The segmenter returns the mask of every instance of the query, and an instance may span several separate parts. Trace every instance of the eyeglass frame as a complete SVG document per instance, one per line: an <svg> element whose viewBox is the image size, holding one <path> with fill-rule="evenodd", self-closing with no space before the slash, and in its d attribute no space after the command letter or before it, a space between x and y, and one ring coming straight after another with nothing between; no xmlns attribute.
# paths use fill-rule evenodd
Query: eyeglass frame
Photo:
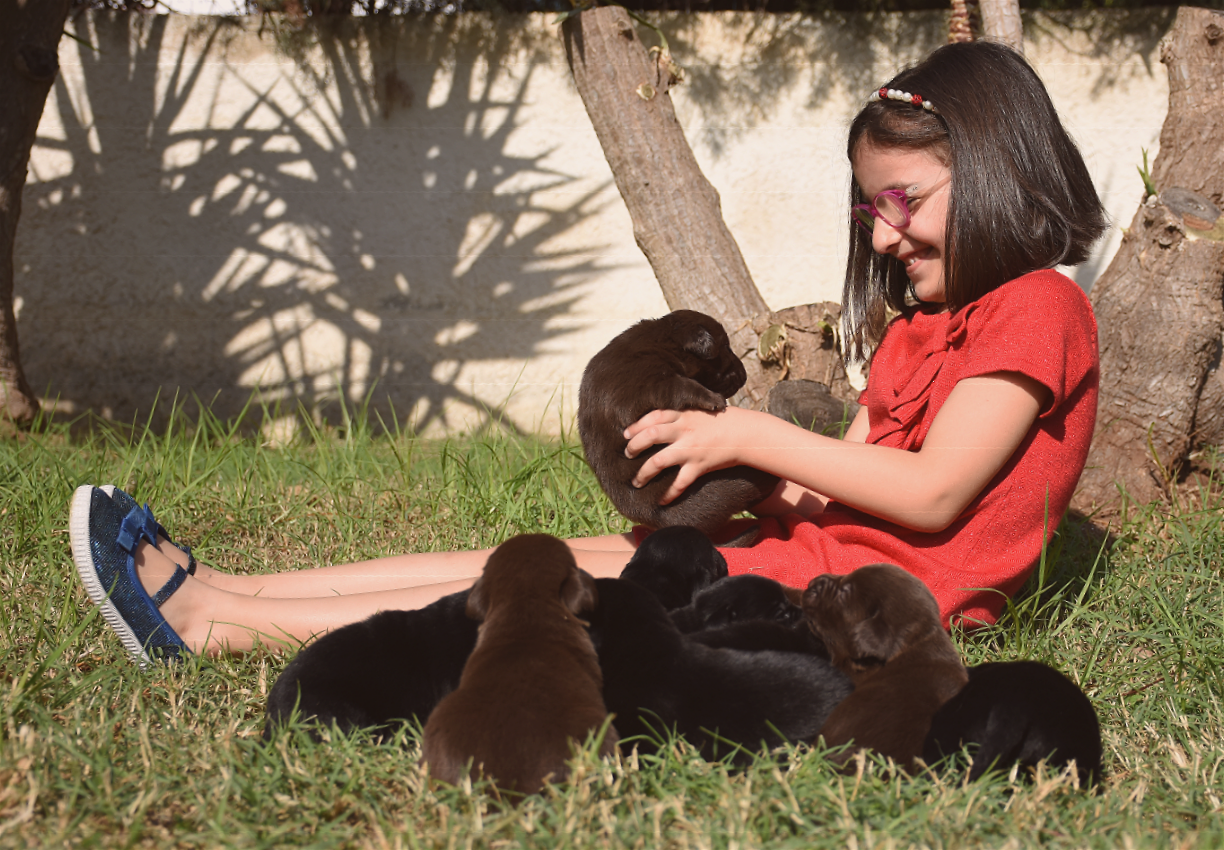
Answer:
<svg viewBox="0 0 1224 850"><path fill-rule="evenodd" d="M875 220L882 219L893 228L898 229L906 227L911 223L911 214L908 208L908 190L898 189L891 189L881 191L875 195L870 203L852 205L851 214L855 222L869 234L873 232ZM879 212L876 203L881 196L886 196L895 199L903 215L903 222L893 222ZM871 227L856 214L860 210L865 211L872 218Z"/></svg>

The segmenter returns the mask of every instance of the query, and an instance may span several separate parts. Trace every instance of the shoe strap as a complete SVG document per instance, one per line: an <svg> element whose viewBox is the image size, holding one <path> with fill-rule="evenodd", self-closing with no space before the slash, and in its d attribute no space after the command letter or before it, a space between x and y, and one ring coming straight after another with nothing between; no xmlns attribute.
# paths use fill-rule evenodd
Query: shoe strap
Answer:
<svg viewBox="0 0 1224 850"><path fill-rule="evenodd" d="M170 579L150 598L159 609L183 583L186 579L188 575L188 571L181 567L176 565L176 570Z"/></svg>
<svg viewBox="0 0 1224 850"><path fill-rule="evenodd" d="M133 508L123 520L118 537L118 544L129 554L134 556L136 547L141 538L156 547L159 534L175 545L169 536L156 520L147 503L141 508ZM189 575L194 575L198 569L190 547L180 547L188 557L188 564L184 571Z"/></svg>

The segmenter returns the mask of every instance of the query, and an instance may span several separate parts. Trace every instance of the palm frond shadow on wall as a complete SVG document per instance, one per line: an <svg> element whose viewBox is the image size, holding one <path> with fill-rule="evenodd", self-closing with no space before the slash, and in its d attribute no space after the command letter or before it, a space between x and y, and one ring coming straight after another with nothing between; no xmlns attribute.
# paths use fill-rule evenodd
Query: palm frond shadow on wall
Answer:
<svg viewBox="0 0 1224 850"><path fill-rule="evenodd" d="M79 47L80 73L59 76L37 144L43 154L26 189L23 233L38 235L18 244L17 290L22 302L20 329L27 373L40 392L123 421L148 414L159 394L195 396L223 418L240 412L256 385L269 402L334 418L338 405L369 400L373 409L422 429L445 422L450 405L483 411L482 427L502 418L500 388L475 394L463 368L476 358L522 364L567 331L553 327L594 274L598 244L582 251L550 249L549 242L597 211L609 187L586 184L547 165L548 150L526 156L507 150L542 50L487 18L472 16L386 23L341 18L310 32L296 63L259 48L245 22L211 19L185 29L167 17L95 13L77 18L76 34L96 49ZM566 208L539 201L540 192L571 186Z"/></svg>

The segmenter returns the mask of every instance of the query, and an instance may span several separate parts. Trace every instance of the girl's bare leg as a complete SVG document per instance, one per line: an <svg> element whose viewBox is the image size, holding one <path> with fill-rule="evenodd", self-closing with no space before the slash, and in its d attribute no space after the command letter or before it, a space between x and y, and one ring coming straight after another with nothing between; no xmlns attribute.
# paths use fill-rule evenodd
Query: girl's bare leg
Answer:
<svg viewBox="0 0 1224 850"><path fill-rule="evenodd" d="M480 574L492 549L451 552L413 553L326 567L253 575L236 575L198 566L197 577L215 588L239 594L276 598L324 597L410 588L450 581L475 578ZM627 534L575 539L567 541L584 570L583 559L591 553L617 553L622 568L634 551L632 536ZM156 550L171 558L177 550L164 543ZM145 580L142 572L142 580L147 586L156 580ZM178 563L185 563L185 558L174 558Z"/></svg>
<svg viewBox="0 0 1224 850"><path fill-rule="evenodd" d="M421 553L331 567L257 576L229 576L251 592L231 591L214 580L225 575L214 570L208 581L189 577L159 609L172 628L194 652L246 652L258 643L273 648L294 648L318 635L381 611L417 609L470 585L478 577L491 549L451 553ZM598 578L618 576L634 550L631 541L622 535L570 541L578 565ZM175 570L175 561L157 548L141 543L134 558L142 584L152 594L166 582ZM282 595L256 592L273 584Z"/></svg>

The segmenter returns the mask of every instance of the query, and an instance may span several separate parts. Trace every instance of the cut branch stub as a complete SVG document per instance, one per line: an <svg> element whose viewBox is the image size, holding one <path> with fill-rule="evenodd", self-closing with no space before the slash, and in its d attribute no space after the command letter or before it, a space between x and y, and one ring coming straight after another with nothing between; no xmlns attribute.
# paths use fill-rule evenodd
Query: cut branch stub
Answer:
<svg viewBox="0 0 1224 850"><path fill-rule="evenodd" d="M752 317L769 309L752 280L739 248L723 220L718 193L702 174L677 118L667 89L673 75L661 52L652 59L640 41L628 13L618 5L589 9L567 17L561 29L573 78L633 223L635 239L649 261L670 309L695 309L718 319L728 331L734 350L744 359L749 379L733 403L760 408L766 392L759 360L750 355L758 343L750 325Z"/></svg>
<svg viewBox="0 0 1224 850"><path fill-rule="evenodd" d="M757 315L753 320L753 330L760 337L757 352L769 390L764 410L813 430L819 430L852 418L857 411L859 393L850 383L844 368L842 348L840 342L841 306L835 302L820 302Z"/></svg>
<svg viewBox="0 0 1224 850"><path fill-rule="evenodd" d="M826 385L834 397L847 401L857 401L859 394L850 384L844 368L840 341L841 307L837 302L818 302L784 309L780 311L758 314L753 321L753 330L759 339L758 354L771 385L783 380L807 380Z"/></svg>

